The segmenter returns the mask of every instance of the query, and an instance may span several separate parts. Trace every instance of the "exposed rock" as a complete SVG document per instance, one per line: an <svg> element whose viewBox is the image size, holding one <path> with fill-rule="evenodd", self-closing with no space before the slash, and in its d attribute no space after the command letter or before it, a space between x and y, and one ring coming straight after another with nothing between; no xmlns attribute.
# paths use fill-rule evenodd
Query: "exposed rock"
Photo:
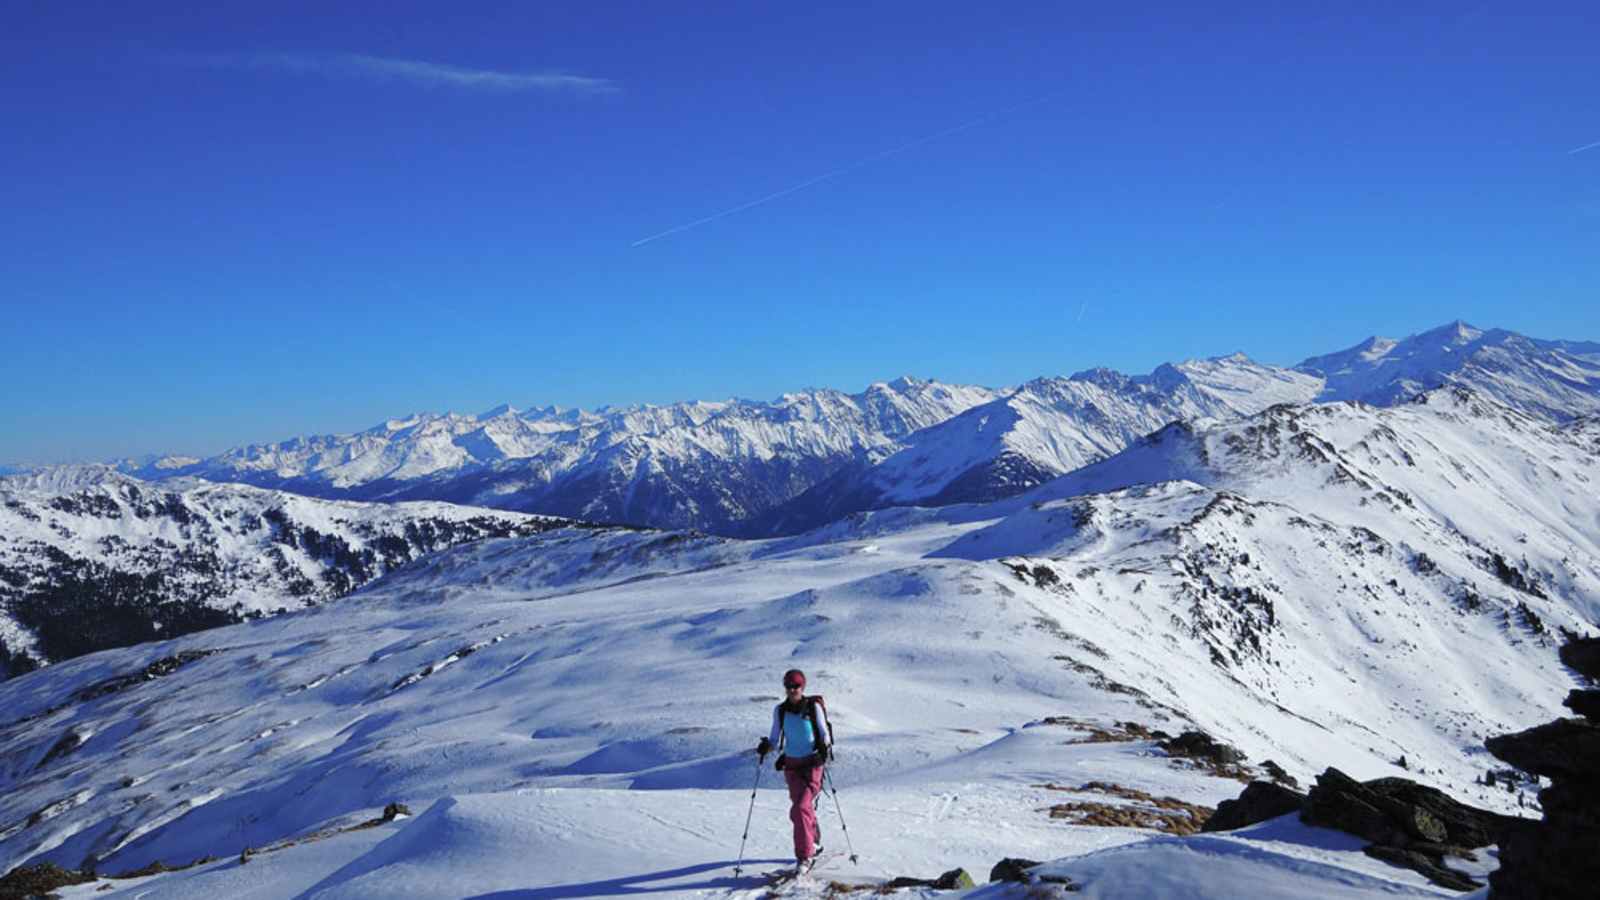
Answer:
<svg viewBox="0 0 1600 900"><path fill-rule="evenodd" d="M95 874L72 870L68 870L51 863L42 863L37 865L18 867L0 878L0 900L23 900L34 897L50 895L57 888L97 881Z"/></svg>
<svg viewBox="0 0 1600 900"><path fill-rule="evenodd" d="M1306 824L1340 830L1380 844L1403 842L1403 831L1379 809L1377 796L1337 769L1331 767L1318 777L1303 806L1301 818Z"/></svg>
<svg viewBox="0 0 1600 900"><path fill-rule="evenodd" d="M400 816L412 816L412 811L404 804L396 802L391 802L384 808L382 817L383 821L392 821Z"/></svg>
<svg viewBox="0 0 1600 900"><path fill-rule="evenodd" d="M1495 843L1501 830L1511 818L1458 802L1437 789L1399 778L1383 778L1365 782L1363 786L1386 798L1390 803L1416 807L1444 827L1444 838L1436 842L1458 847L1471 848L1483 847Z"/></svg>
<svg viewBox="0 0 1600 900"><path fill-rule="evenodd" d="M1587 690L1574 689L1570 691L1564 702L1565 706L1572 710L1578 715L1596 721L1600 721L1600 690L1591 689Z"/></svg>
<svg viewBox="0 0 1600 900"><path fill-rule="evenodd" d="M1374 844L1363 848L1363 852L1372 857L1422 874L1435 884L1452 890L1465 891L1474 890L1482 885L1463 873L1443 865L1437 856L1424 853L1416 849L1405 849Z"/></svg>
<svg viewBox="0 0 1600 900"><path fill-rule="evenodd" d="M965 890L976 886L970 875L964 869L958 868L947 871L934 879L921 879L909 877L898 877L888 882L885 886L892 889L908 887L927 887L939 890Z"/></svg>
<svg viewBox="0 0 1600 900"><path fill-rule="evenodd" d="M137 869L126 871L117 875L109 876L118 879L128 879L145 877L176 870L161 861L157 860ZM245 854L254 853L247 848ZM241 862L246 857L241 854Z"/></svg>
<svg viewBox="0 0 1600 900"><path fill-rule="evenodd" d="M167 676L188 664L218 652L214 649L180 651L175 655L158 659L141 671L104 680L81 689L72 696L77 702L85 702L102 697L157 678Z"/></svg>
<svg viewBox="0 0 1600 900"><path fill-rule="evenodd" d="M1437 885L1456 890L1472 890L1479 886L1470 877L1445 865L1445 856L1473 859L1470 849L1503 842L1506 831L1522 821L1459 803L1438 790L1401 778L1383 778L1361 783L1331 767L1320 775L1304 804L1301 819L1308 824L1339 829L1373 842L1363 850L1368 855L1421 873Z"/></svg>
<svg viewBox="0 0 1600 900"><path fill-rule="evenodd" d="M1187 731L1174 738L1162 742L1158 745L1171 756L1198 760L1219 768L1236 766L1248 758L1245 753L1230 745L1218 741L1201 731Z"/></svg>
<svg viewBox="0 0 1600 900"><path fill-rule="evenodd" d="M1255 781L1248 785L1237 799L1224 801L1218 806L1216 812L1203 824L1201 831L1206 832L1233 830L1300 810L1306 796L1274 783Z"/></svg>
<svg viewBox="0 0 1600 900"><path fill-rule="evenodd" d="M1563 663L1591 680L1600 681L1600 638L1589 637L1571 639L1562 646L1559 652L1560 658Z"/></svg>
<svg viewBox="0 0 1600 900"><path fill-rule="evenodd" d="M1515 734L1492 737L1485 742L1491 753L1517 768L1550 778L1553 784L1538 794L1545 815L1540 822L1520 821L1507 828L1501 840L1499 869L1490 875L1491 895L1496 900L1592 898L1600 881L1600 719L1596 719L1600 690L1573 690L1564 703L1586 718L1562 718ZM1570 638L1560 651L1561 661L1590 679L1600 676L1600 638Z"/></svg>
<svg viewBox="0 0 1600 900"><path fill-rule="evenodd" d="M84 740L82 733L75 729L69 729L50 749L35 767L36 770L43 769L56 760L71 753L81 746Z"/></svg>
<svg viewBox="0 0 1600 900"><path fill-rule="evenodd" d="M1586 781L1595 777L1600 756L1600 724L1587 720L1566 717L1513 734L1491 737L1484 743L1492 754L1517 768L1559 781L1569 779Z"/></svg>
<svg viewBox="0 0 1600 900"><path fill-rule="evenodd" d="M989 875L989 882L1027 882L1026 870L1038 866L1040 862L1023 858L1011 858L1007 857L995 864Z"/></svg>
<svg viewBox="0 0 1600 900"><path fill-rule="evenodd" d="M1402 778L1386 778L1360 783L1336 769L1330 768L1319 776L1303 807L1302 820L1308 824L1342 830L1379 844L1404 847L1425 843L1471 848L1491 845L1509 818L1457 802L1436 789Z"/></svg>
<svg viewBox="0 0 1600 900"><path fill-rule="evenodd" d="M1261 763L1262 770L1266 772L1273 782L1292 789L1298 789L1299 785L1298 780L1289 774L1278 764L1272 760L1266 760Z"/></svg>

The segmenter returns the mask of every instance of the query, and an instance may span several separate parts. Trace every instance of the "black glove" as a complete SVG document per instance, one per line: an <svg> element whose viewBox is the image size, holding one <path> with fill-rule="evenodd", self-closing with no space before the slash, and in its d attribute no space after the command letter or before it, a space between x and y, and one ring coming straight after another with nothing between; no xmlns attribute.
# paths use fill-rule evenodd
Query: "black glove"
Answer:
<svg viewBox="0 0 1600 900"><path fill-rule="evenodd" d="M772 751L772 747L768 738L762 737L756 748L759 757L764 760L765 755Z"/></svg>
<svg viewBox="0 0 1600 900"><path fill-rule="evenodd" d="M785 762L787 757L783 755L779 755L775 762L775 770L782 771L785 769Z"/></svg>

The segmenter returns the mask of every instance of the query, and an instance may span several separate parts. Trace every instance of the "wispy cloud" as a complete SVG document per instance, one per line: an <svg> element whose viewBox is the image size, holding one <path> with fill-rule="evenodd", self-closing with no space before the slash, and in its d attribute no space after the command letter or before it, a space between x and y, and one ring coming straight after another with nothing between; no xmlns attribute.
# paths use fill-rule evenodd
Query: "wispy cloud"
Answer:
<svg viewBox="0 0 1600 900"><path fill-rule="evenodd" d="M218 68L266 69L297 74L357 79L379 82L401 82L432 87L501 92L536 92L582 94L616 93L620 89L612 80L555 72L512 72L472 68L432 62L352 54L261 53L257 52L184 55L170 57L173 61Z"/></svg>
<svg viewBox="0 0 1600 900"><path fill-rule="evenodd" d="M1569 151L1568 150L1568 155L1572 155L1592 149L1600 147L1600 141L1598 141L1593 143L1582 146Z"/></svg>
<svg viewBox="0 0 1600 900"><path fill-rule="evenodd" d="M1056 91L1028 101L1003 108L963 123L922 136L905 143L862 158L836 169L812 177L794 185L712 214L665 230L635 241L629 246L638 247L681 232L686 231L779 199L825 181L847 174L881 160L907 152L923 145L988 123L1021 110L1051 100L1061 92Z"/></svg>

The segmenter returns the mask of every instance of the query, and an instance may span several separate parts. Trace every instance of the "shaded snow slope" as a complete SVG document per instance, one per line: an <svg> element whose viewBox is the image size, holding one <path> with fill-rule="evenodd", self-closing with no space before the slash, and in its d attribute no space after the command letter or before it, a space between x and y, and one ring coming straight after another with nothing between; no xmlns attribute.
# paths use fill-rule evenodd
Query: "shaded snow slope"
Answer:
<svg viewBox="0 0 1600 900"><path fill-rule="evenodd" d="M0 676L86 653L239 621L244 617L315 604L344 595L389 570L440 549L481 538L532 534L568 524L563 520L438 503L379 505L320 500L237 485L220 485L192 479L148 484L100 467L56 467L33 474L0 479Z"/></svg>

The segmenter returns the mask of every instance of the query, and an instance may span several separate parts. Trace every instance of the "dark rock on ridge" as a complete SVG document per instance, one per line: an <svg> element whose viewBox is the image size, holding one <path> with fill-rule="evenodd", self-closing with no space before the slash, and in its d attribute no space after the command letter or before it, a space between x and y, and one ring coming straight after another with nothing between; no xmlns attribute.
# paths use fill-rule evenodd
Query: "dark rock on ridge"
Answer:
<svg viewBox="0 0 1600 900"><path fill-rule="evenodd" d="M1301 820L1309 825L1339 829L1373 842L1363 850L1370 856L1417 871L1438 885L1456 890L1469 890L1480 886L1464 873L1449 868L1444 862L1445 856L1472 857L1468 850L1496 843L1504 832L1519 821L1460 803L1437 790L1402 778L1383 778L1361 783L1332 767L1320 775L1302 807Z"/></svg>
<svg viewBox="0 0 1600 900"><path fill-rule="evenodd" d="M1513 734L1489 738L1485 743L1492 754L1520 769L1550 778L1553 784L1538 794L1545 815L1540 822L1522 822L1507 831L1500 847L1500 868L1490 876L1490 896L1496 900L1571 900L1594 897L1600 878L1600 719L1596 718L1598 690L1573 690L1565 703L1584 718L1563 718ZM1559 652L1562 662L1589 679L1600 677L1600 639L1570 636Z"/></svg>
<svg viewBox="0 0 1600 900"><path fill-rule="evenodd" d="M1275 783L1255 781L1248 785L1237 799L1224 801L1217 807L1216 812L1202 825L1201 832L1207 832L1233 830L1298 811L1302 808L1306 796Z"/></svg>

